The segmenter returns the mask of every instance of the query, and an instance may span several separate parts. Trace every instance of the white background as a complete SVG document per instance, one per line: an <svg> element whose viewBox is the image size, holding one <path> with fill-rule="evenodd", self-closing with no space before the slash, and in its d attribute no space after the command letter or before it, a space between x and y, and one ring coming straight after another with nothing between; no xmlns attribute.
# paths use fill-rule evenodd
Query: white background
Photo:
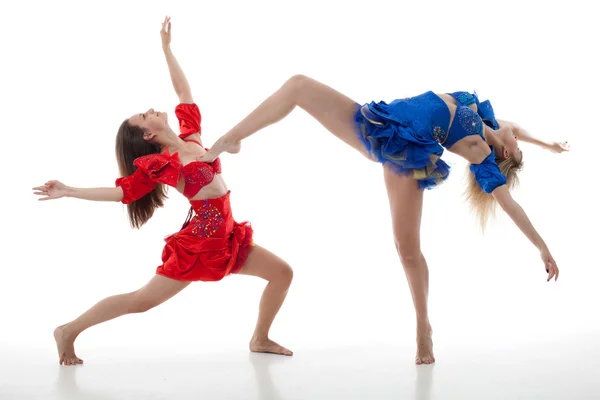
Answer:
<svg viewBox="0 0 600 400"><path fill-rule="evenodd" d="M84 2L2 2L1 96L4 179L1 211L2 247L0 356L22 353L48 363L56 362L52 331L106 296L137 289L150 279L159 263L164 237L180 228L188 209L186 200L171 188L168 203L139 232L129 228L124 205L68 199L39 203L30 189L52 178L79 187L112 186L118 175L113 142L122 119L151 107L168 112L171 125L177 127L173 109L177 104L160 47L160 24L165 14L172 15L174 52L186 74L203 116L203 138L208 147L294 74L302 73L324 82L361 103L411 96L430 90L441 92L478 89L482 100L490 98L499 118L517 121L535 135L552 140L569 140L572 152L558 155L524 144L525 165L520 188L514 194L548 244L562 272L557 283L548 283L537 251L504 215L482 236L463 199L465 162L449 152L444 156L454 169L446 185L426 194L421 243L431 271L430 310L438 359L450 349L467 353L545 345L574 340L598 347L599 263L597 253L599 234L597 143L598 133L597 16L585 2L486 2L314 1L180 2L172 1ZM298 109L283 121L246 140L239 155L222 155L224 175L231 190L235 218L253 222L256 241L293 265L295 277L289 296L273 326L272 338L296 351L367 344L412 344L414 339L414 313L409 291L394 248L381 166L365 160ZM127 316L93 328L78 338L78 354L88 362L103 354L115 358L124 352L191 354L245 349L252 333L263 282L255 278L234 276L219 283L196 283L165 304L145 314Z"/></svg>

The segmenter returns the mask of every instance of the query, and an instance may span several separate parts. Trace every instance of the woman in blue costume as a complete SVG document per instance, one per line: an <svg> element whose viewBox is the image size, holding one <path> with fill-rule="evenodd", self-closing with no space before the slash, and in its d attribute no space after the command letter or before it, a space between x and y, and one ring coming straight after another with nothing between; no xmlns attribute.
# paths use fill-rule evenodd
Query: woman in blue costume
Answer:
<svg viewBox="0 0 600 400"><path fill-rule="evenodd" d="M420 228L424 190L436 187L448 177L449 167L440 157L445 149L466 159L470 165L468 197L483 226L496 202L502 208L538 250L547 273L547 280L557 279L559 271L548 247L535 229L524 211L508 192L516 183L516 173L521 168L523 155L517 144L517 140L533 143L556 152L568 151L567 143L546 143L534 138L514 123L496 120L490 101L480 102L476 95L465 92L438 94L430 91L414 97L395 100L391 103L377 102L361 105L331 88L308 77L298 75L291 78L278 90L226 134L222 136L201 160L210 162L223 152L236 153L240 150L240 141L258 131L284 118L297 106L305 110L333 134L368 158L383 164L384 177L389 199L396 247L410 286L417 317L417 365L434 363L432 332L427 309L428 287L428 267L420 247Z"/></svg>

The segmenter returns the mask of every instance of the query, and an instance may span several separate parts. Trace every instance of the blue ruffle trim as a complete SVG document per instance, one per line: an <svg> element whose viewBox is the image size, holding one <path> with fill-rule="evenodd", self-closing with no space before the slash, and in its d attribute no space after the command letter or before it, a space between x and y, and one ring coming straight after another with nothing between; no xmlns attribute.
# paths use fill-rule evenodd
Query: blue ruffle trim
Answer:
<svg viewBox="0 0 600 400"><path fill-rule="evenodd" d="M445 181L450 174L450 166L440 158L444 150L435 140L425 141L423 136L415 133L411 127L392 120L386 120L378 115L378 122L374 123L365 118L362 114L359 107L353 118L359 129L359 138L373 159L383 164L387 164L394 172L406 175L418 180L419 187L423 189L432 189Z"/></svg>

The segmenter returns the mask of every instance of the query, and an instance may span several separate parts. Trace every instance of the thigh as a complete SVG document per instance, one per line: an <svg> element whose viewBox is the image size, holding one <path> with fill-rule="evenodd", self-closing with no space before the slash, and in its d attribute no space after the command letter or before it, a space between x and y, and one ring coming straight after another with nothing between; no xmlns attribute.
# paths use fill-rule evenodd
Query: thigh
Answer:
<svg viewBox="0 0 600 400"><path fill-rule="evenodd" d="M401 253L416 251L420 249L420 229L422 213L423 197L423 190L418 187L418 181L408 176L395 173L387 167L384 166L384 179L388 195L395 239Z"/></svg>
<svg viewBox="0 0 600 400"><path fill-rule="evenodd" d="M147 284L137 291L133 293L135 300L141 302L155 306L160 304L166 301L178 293L190 284L190 282L176 280L159 275L155 275Z"/></svg>
<svg viewBox="0 0 600 400"><path fill-rule="evenodd" d="M370 157L364 146L358 136L359 132L354 121L354 115L357 109L357 105L355 101L330 87L311 78L304 76L297 76L296 81L298 89L298 97L297 101L298 105L318 121L328 130L344 142L357 150L366 157Z"/></svg>
<svg viewBox="0 0 600 400"><path fill-rule="evenodd" d="M243 266L237 274L256 276L269 281L280 277L283 275L287 276L292 274L291 267L282 259L259 245L255 245L250 252Z"/></svg>

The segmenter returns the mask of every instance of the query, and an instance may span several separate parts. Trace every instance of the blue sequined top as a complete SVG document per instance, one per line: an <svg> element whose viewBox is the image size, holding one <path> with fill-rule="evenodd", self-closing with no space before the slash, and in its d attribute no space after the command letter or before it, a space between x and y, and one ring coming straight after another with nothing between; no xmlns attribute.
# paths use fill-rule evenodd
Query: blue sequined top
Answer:
<svg viewBox="0 0 600 400"><path fill-rule="evenodd" d="M449 148L465 137L473 135L478 135L485 140L483 133L483 125L482 120L475 110L474 110L468 106L475 103L474 97L470 94L466 92L455 92L450 95L456 100L457 106L455 117L449 129L448 134L444 141L440 143L445 147Z"/></svg>

